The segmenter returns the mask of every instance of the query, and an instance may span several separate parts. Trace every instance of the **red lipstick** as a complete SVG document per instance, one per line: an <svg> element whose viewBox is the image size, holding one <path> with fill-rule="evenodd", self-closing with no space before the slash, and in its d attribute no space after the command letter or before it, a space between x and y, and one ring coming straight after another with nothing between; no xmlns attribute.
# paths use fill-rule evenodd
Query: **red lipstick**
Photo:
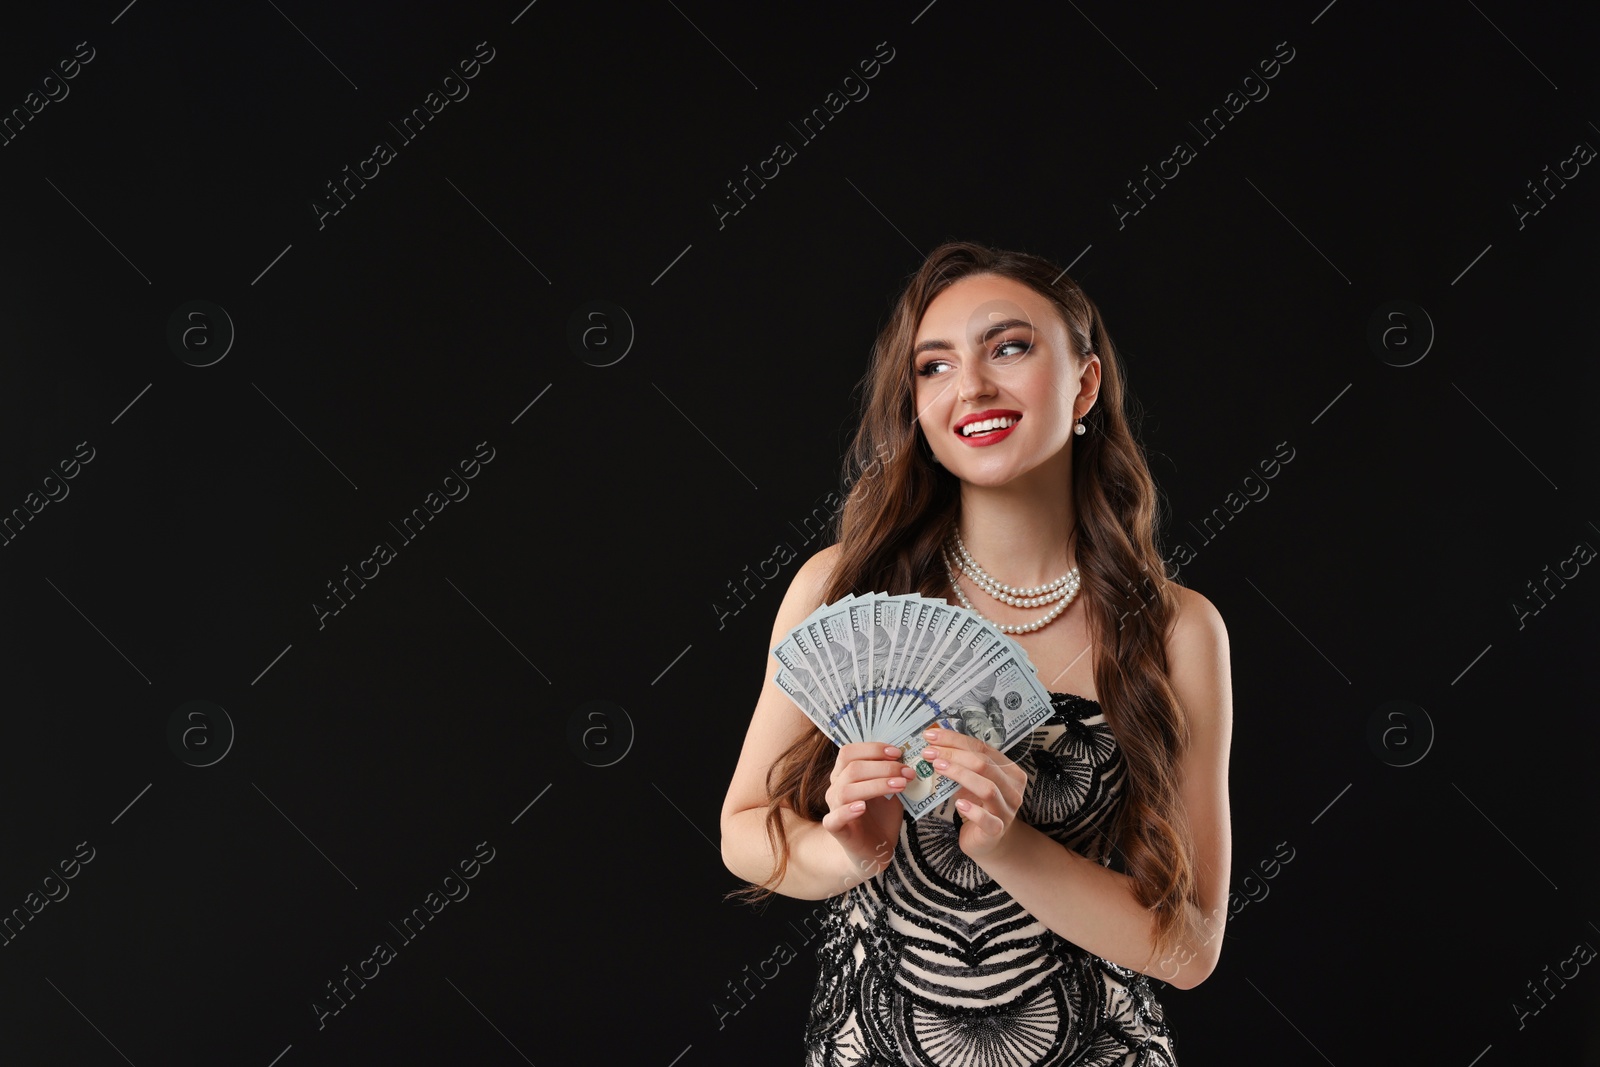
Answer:
<svg viewBox="0 0 1600 1067"><path fill-rule="evenodd" d="M964 443L975 447L995 444L1008 437L1020 422L1022 416L1020 412L1006 409L990 409L963 417L955 424L953 431ZM1014 420L1011 426L1001 429L982 432L976 436L969 437L961 432L961 428L971 423L1002 418Z"/></svg>

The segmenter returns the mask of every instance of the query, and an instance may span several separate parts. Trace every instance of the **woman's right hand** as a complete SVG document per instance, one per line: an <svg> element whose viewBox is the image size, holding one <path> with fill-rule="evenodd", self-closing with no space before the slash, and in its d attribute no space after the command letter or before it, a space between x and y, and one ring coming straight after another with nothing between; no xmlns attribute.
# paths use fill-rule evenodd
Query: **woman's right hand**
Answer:
<svg viewBox="0 0 1600 1067"><path fill-rule="evenodd" d="M853 861L859 874L857 882L870 878L887 866L896 847L905 809L897 795L903 791L912 772L900 760L903 754L899 748L878 742L858 742L841 745L825 796L829 810L822 820L822 826L836 839Z"/></svg>

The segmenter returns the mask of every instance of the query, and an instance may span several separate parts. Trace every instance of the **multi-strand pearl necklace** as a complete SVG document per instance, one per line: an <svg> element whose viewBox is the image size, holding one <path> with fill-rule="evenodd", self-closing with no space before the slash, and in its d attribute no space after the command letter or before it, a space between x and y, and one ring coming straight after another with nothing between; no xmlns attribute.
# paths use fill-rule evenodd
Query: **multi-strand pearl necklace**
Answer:
<svg viewBox="0 0 1600 1067"><path fill-rule="evenodd" d="M1036 607L1059 601L1047 614L1032 623L1017 625L994 624L1002 633L1013 634L1033 632L1048 624L1061 614L1075 597L1080 587L1080 576L1077 566L1046 586L1016 588L999 582L985 572L971 557L957 531L952 531L953 541L960 559L953 558L948 545L942 551L952 586L962 606L985 621L994 622L978 612L962 590L957 577L958 570L991 597L1015 607Z"/></svg>

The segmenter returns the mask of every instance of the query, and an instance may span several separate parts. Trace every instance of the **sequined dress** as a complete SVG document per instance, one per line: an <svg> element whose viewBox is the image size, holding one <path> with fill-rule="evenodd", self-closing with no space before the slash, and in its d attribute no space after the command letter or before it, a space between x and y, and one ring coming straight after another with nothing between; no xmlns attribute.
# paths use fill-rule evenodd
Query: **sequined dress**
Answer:
<svg viewBox="0 0 1600 1067"><path fill-rule="evenodd" d="M805 1029L807 1067L1176 1067L1175 1043L1154 992L1167 984L1093 955L1047 929L958 848L959 816L952 798L916 822L906 815L892 863L877 876L829 900L817 950L819 974ZM1099 704L1079 695L1050 693L1054 713L1009 753L1028 771L1028 782L1018 817L1072 849L1109 867L1111 826L1125 783L1126 765Z"/></svg>

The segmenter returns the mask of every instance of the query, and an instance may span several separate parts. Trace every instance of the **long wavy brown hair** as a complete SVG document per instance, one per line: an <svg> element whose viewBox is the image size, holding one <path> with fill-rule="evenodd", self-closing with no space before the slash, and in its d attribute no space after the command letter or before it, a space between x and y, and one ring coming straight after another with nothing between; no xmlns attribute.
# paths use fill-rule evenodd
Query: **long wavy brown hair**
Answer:
<svg viewBox="0 0 1600 1067"><path fill-rule="evenodd" d="M860 383L862 418L841 470L846 497L831 530L840 551L822 602L871 591L945 596L949 583L939 552L958 520L960 480L934 461L913 405L913 346L923 313L938 294L959 278L982 273L1004 276L1030 286L1053 303L1067 327L1075 360L1097 353L1102 375L1097 402L1083 419L1088 431L1071 441L1076 554L1099 702L1123 754L1129 774L1112 836L1140 903L1153 912L1154 956L1166 957L1200 931L1186 903L1199 908L1193 841L1179 789L1178 763L1189 742L1187 722L1168 681L1164 638L1178 604L1158 549L1156 533L1163 508L1143 452L1128 422L1124 371L1096 306L1062 269L1035 255L956 240L937 247L908 281L874 344L868 371ZM777 860L770 879L732 891L728 896L753 902L773 896L787 869L790 853L781 810L786 807L818 822L827 812L825 797L838 748L822 731L810 731L769 768L766 832Z"/></svg>

